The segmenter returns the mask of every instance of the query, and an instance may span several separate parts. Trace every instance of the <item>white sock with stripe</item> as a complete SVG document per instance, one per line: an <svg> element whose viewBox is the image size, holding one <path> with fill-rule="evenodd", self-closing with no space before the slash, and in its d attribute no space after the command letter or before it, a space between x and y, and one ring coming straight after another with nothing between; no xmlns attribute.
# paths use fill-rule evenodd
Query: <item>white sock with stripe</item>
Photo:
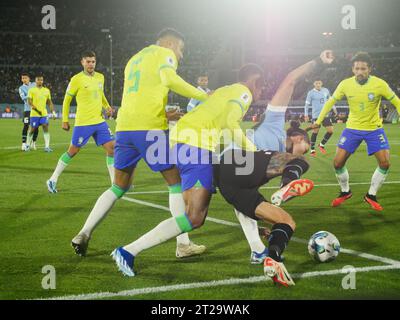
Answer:
<svg viewBox="0 0 400 320"><path fill-rule="evenodd" d="M388 174L388 169L383 169L379 167L377 167L373 175L371 180L371 184L368 192L371 196L372 195L376 196L377 193L383 184Z"/></svg>

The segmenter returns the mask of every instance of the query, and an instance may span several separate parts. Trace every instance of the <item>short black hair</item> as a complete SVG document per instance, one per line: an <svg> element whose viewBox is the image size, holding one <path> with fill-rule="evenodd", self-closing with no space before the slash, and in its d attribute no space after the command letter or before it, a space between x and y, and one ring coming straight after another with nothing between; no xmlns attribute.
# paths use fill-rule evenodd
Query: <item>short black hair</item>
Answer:
<svg viewBox="0 0 400 320"><path fill-rule="evenodd" d="M94 51L88 50L86 51L84 51L81 55L81 59L89 57L93 57L96 58L96 55Z"/></svg>
<svg viewBox="0 0 400 320"><path fill-rule="evenodd" d="M21 77L24 76L30 77L30 76L27 72L23 72L22 74L21 72Z"/></svg>
<svg viewBox="0 0 400 320"><path fill-rule="evenodd" d="M39 73L35 75L35 79L38 78L44 78L44 75L41 73Z"/></svg>
<svg viewBox="0 0 400 320"><path fill-rule="evenodd" d="M238 73L238 81L241 82L245 82L252 76L256 74L260 75L263 80L264 78L264 72L262 68L258 65L253 63L248 63L241 67Z"/></svg>
<svg viewBox="0 0 400 320"><path fill-rule="evenodd" d="M185 41L185 39L184 35L180 32L173 28L165 28L159 32L157 36L157 39L160 39L166 36L170 36L174 37L183 41Z"/></svg>
<svg viewBox="0 0 400 320"><path fill-rule="evenodd" d="M355 54L351 61L353 66L355 62L366 62L368 66L368 67L372 67L372 60L370 56L367 52L364 52L360 51Z"/></svg>
<svg viewBox="0 0 400 320"><path fill-rule="evenodd" d="M322 78L320 77L315 77L313 81L314 82L319 81L323 82Z"/></svg>

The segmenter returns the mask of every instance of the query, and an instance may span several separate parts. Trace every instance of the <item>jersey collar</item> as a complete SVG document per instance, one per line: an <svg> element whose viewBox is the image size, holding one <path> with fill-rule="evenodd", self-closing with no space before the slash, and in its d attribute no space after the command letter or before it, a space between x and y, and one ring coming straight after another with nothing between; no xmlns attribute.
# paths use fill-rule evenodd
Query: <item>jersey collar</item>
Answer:
<svg viewBox="0 0 400 320"><path fill-rule="evenodd" d="M92 75L91 75L83 70L82 73L87 76L90 77L94 77L96 73L95 70Z"/></svg>

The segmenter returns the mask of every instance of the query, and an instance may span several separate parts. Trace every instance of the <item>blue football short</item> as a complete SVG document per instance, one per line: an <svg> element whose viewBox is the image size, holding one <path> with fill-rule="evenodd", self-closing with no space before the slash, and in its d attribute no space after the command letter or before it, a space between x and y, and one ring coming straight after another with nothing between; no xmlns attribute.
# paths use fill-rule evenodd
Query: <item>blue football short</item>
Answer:
<svg viewBox="0 0 400 320"><path fill-rule="evenodd" d="M213 186L213 153L208 150L195 147L190 145L178 143L171 150L171 162L175 164L179 171L181 178L182 191L190 189L193 187L203 187L212 193L216 192Z"/></svg>
<svg viewBox="0 0 400 320"><path fill-rule="evenodd" d="M362 141L366 141L368 155L371 155L381 150L390 149L387 137L383 128L378 129L373 131L359 130L345 128L342 134L337 145L339 148L343 149L352 154L357 150Z"/></svg>
<svg viewBox="0 0 400 320"><path fill-rule="evenodd" d="M116 141L114 153L114 167L121 170L128 167L136 167L137 163L142 159L145 161L152 171L158 172L167 170L172 168L173 164L170 163L169 154L169 136L168 131L158 130L145 130L141 131L122 131L116 132Z"/></svg>
<svg viewBox="0 0 400 320"><path fill-rule="evenodd" d="M43 116L45 117L31 117L30 120L30 126L33 128L37 128L42 125L48 124L48 116Z"/></svg>
<svg viewBox="0 0 400 320"><path fill-rule="evenodd" d="M75 126L73 131L72 140L72 145L79 147L83 147L88 141L92 136L95 141L97 146L99 146L114 140L114 137L110 129L105 121L98 124L93 125L81 126Z"/></svg>

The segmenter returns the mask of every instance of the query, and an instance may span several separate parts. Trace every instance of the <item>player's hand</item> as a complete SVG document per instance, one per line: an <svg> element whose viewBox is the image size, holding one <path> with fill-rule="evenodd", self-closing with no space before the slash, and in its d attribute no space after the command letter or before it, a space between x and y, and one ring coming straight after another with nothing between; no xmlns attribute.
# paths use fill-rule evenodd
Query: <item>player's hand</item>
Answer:
<svg viewBox="0 0 400 320"><path fill-rule="evenodd" d="M334 61L335 57L334 58L333 51L331 50L324 50L320 55L320 57L323 63L326 64L330 64Z"/></svg>
<svg viewBox="0 0 400 320"><path fill-rule="evenodd" d="M55 111L54 112L53 110L52 115L53 120L55 120L57 117L57 115Z"/></svg>
<svg viewBox="0 0 400 320"><path fill-rule="evenodd" d="M309 116L305 116L304 119L305 122L309 122Z"/></svg>
<svg viewBox="0 0 400 320"><path fill-rule="evenodd" d="M69 122L62 122L62 129L66 131L69 131L70 129L70 127Z"/></svg>
<svg viewBox="0 0 400 320"><path fill-rule="evenodd" d="M321 127L321 125L315 124L316 123L312 124L304 130L307 132L311 130L317 129Z"/></svg>
<svg viewBox="0 0 400 320"><path fill-rule="evenodd" d="M180 119L180 118L185 114L179 111L181 110L177 109L174 109L166 112L166 116L169 122L170 121L176 121Z"/></svg>

